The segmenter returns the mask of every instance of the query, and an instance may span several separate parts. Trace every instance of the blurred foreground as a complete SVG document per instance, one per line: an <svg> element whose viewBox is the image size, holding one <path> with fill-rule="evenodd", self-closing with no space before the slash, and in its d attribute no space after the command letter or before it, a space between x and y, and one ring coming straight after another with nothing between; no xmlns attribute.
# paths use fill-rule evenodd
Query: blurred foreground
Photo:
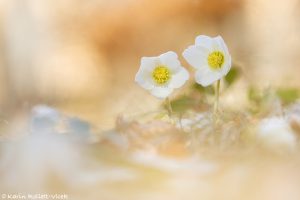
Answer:
<svg viewBox="0 0 300 200"><path fill-rule="evenodd" d="M65 116L54 109L43 105L36 106L26 120L19 124L13 124L21 129L12 131L15 135L6 135L11 139L2 139L0 151L0 185L2 194L34 195L39 194L62 194L67 195L67 199L99 199L103 200L138 199L204 199L261 199L265 200L284 199L300 199L300 193L297 186L300 184L299 159L300 109L299 103L284 109L284 115L261 119L256 115L249 115L228 111L220 114L216 123L212 120L210 112L200 112L188 111L183 118L173 117L174 121L167 118L156 119L157 113L150 113L136 120L122 117L118 118L116 126L113 130L99 133L88 123L77 118Z"/></svg>

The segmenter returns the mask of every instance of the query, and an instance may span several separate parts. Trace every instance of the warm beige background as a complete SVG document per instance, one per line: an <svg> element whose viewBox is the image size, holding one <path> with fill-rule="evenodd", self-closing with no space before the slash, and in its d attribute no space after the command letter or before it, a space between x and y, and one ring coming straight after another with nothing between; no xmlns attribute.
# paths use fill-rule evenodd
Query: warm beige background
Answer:
<svg viewBox="0 0 300 200"><path fill-rule="evenodd" d="M299 1L295 0L158 0L64 0L60 1L46 0L0 0L0 90L1 96L0 107L3 116L8 119L38 103L48 104L62 109L71 115L77 115L92 122L96 126L102 129L112 127L116 116L121 113L126 114L138 113L154 109L159 102L133 83L134 76L138 68L141 56L154 56L172 49L180 54L189 44L193 43L195 37L200 34L215 35L221 34L227 43L234 60L243 70L243 82L240 87L252 83L262 87L272 85L299 86L299 52L300 45L299 10L300 6ZM243 88L238 89L237 96L243 96ZM183 60L184 65L192 71Z"/></svg>

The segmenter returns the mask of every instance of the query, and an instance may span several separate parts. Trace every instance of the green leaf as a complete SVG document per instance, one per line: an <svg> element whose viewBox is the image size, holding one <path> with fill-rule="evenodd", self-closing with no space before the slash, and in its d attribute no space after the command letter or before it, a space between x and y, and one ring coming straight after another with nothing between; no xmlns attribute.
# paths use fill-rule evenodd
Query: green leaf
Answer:
<svg viewBox="0 0 300 200"><path fill-rule="evenodd" d="M224 79L228 86L232 85L237 79L240 75L240 70L236 67L234 65L225 77Z"/></svg>
<svg viewBox="0 0 300 200"><path fill-rule="evenodd" d="M278 89L276 93L278 97L279 97L283 104L289 104L294 102L299 98L300 94L298 89L292 88L282 88Z"/></svg>

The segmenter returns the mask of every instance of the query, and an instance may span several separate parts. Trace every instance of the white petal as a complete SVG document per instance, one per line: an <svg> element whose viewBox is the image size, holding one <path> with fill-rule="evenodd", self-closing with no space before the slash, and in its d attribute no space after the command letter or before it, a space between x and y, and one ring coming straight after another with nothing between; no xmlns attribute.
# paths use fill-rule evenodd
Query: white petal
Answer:
<svg viewBox="0 0 300 200"><path fill-rule="evenodd" d="M135 81L142 87L145 89L149 90L153 88L154 86L151 76L153 70L159 61L158 57L142 57L140 67L135 77Z"/></svg>
<svg viewBox="0 0 300 200"><path fill-rule="evenodd" d="M197 83L205 87L213 83L217 80L219 80L222 76L223 75L215 71L210 70L208 66L205 67L205 68L200 69L196 71L195 75L195 79Z"/></svg>
<svg viewBox="0 0 300 200"><path fill-rule="evenodd" d="M173 89L168 87L155 87L151 90L151 94L156 97L162 99L163 99L169 96L173 91Z"/></svg>
<svg viewBox="0 0 300 200"><path fill-rule="evenodd" d="M228 49L222 37L220 36L218 36L214 38L214 43L216 50L218 50L222 52L223 52L224 56L225 56L224 58L224 62L225 62L221 70L220 70L223 75L226 75L229 71L231 67L231 57L229 53Z"/></svg>
<svg viewBox="0 0 300 200"><path fill-rule="evenodd" d="M154 88L154 85L151 80L151 74L147 71L140 68L135 77L135 81L143 88L147 90L150 90Z"/></svg>
<svg viewBox="0 0 300 200"><path fill-rule="evenodd" d="M149 72L152 72L153 70L159 63L160 62L158 57L142 57L141 62L140 69L145 70Z"/></svg>
<svg viewBox="0 0 300 200"><path fill-rule="evenodd" d="M231 68L231 57L229 53L228 49L222 37L220 36L216 36L218 37L213 38L213 50L216 51L221 51L224 55L224 63L221 69L217 70L216 71L221 74L221 77L225 76L230 70Z"/></svg>
<svg viewBox="0 0 300 200"><path fill-rule="evenodd" d="M169 51L165 53L160 55L159 58L161 62L161 64L166 65L170 70L175 71L179 69L180 67L180 60L179 62L178 57L176 53L172 51Z"/></svg>
<svg viewBox="0 0 300 200"><path fill-rule="evenodd" d="M184 84L189 78L189 74L187 70L185 68L181 67L179 71L175 74L172 75L172 79L171 79L169 84L168 87L173 88L179 88L184 85Z"/></svg>
<svg viewBox="0 0 300 200"><path fill-rule="evenodd" d="M221 42L223 51L225 56L224 60L224 64L221 70L221 72L223 75L224 76L230 71L232 64L231 55L230 55L227 47L223 40L222 41L224 42Z"/></svg>
<svg viewBox="0 0 300 200"><path fill-rule="evenodd" d="M219 50L222 50L225 54L229 54L228 48L227 47L222 37L220 36L218 36L213 39L215 44L216 45L217 45Z"/></svg>
<svg viewBox="0 0 300 200"><path fill-rule="evenodd" d="M219 72L222 76L226 76L229 71L230 71L231 67L231 57L229 56L225 56L224 63L222 67L219 71Z"/></svg>
<svg viewBox="0 0 300 200"><path fill-rule="evenodd" d="M202 67L207 65L207 61L208 51L203 48L194 46L190 46L185 50L184 51L182 55L190 65L197 69L198 69Z"/></svg>
<svg viewBox="0 0 300 200"><path fill-rule="evenodd" d="M196 37L195 42L196 46L200 46L204 47L208 49L211 49L213 44L213 38L212 38L208 36L202 35L200 35Z"/></svg>

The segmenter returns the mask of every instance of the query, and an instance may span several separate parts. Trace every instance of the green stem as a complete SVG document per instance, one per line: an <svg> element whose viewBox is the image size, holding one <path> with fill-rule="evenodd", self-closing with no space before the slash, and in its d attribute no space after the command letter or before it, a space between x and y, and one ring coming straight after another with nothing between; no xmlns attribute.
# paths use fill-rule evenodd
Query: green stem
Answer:
<svg viewBox="0 0 300 200"><path fill-rule="evenodd" d="M219 104L219 100L220 86L220 80L218 80L216 86L215 96L214 111L215 116L216 115L218 111Z"/></svg>
<svg viewBox="0 0 300 200"><path fill-rule="evenodd" d="M168 113L168 116L171 117L173 112L171 104L169 97L167 97L166 100L166 102L165 102Z"/></svg>

